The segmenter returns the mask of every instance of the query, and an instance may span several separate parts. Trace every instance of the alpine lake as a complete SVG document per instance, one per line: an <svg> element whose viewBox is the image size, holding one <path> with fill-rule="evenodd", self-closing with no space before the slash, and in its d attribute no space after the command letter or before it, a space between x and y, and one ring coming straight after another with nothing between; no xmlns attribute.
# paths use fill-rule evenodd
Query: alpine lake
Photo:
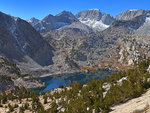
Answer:
<svg viewBox="0 0 150 113"><path fill-rule="evenodd" d="M85 83L90 80L93 80L94 78L101 79L111 75L111 74L115 72L113 71L112 71L105 69L99 69L99 71L97 72L93 72L81 73L65 74L53 75L45 77L41 77L41 79L40 77L41 81L45 82L46 86L47 87L42 88L38 88L30 89L32 91L39 92L43 91L47 91L57 88L61 85L65 86L66 85L70 85L72 83L77 81L78 82Z"/></svg>

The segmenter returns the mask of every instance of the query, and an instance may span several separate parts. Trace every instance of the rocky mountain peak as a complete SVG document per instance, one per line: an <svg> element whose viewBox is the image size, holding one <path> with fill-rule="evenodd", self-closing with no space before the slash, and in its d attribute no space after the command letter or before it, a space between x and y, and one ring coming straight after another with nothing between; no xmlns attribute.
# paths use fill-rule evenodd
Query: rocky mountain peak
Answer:
<svg viewBox="0 0 150 113"><path fill-rule="evenodd" d="M120 14L116 16L116 20L130 20L138 16L140 16L146 14L147 11L142 9L138 9L140 10L129 10L125 11Z"/></svg>
<svg viewBox="0 0 150 113"><path fill-rule="evenodd" d="M46 17L41 20L42 21L43 20L50 19L54 17L52 14L47 15Z"/></svg>
<svg viewBox="0 0 150 113"><path fill-rule="evenodd" d="M39 20L34 17L32 17L32 18L27 20L27 22L31 24L32 26L39 22L41 20Z"/></svg>
<svg viewBox="0 0 150 113"><path fill-rule="evenodd" d="M63 11L55 16L66 16L64 15L71 16L75 16L69 11L63 10L65 11Z"/></svg>
<svg viewBox="0 0 150 113"><path fill-rule="evenodd" d="M89 9L78 13L76 16L81 22L89 26L90 27L91 27L97 31L100 31L105 29L109 27L110 24L114 21L113 17L112 17L108 14L106 14L99 11L101 10L97 9Z"/></svg>
<svg viewBox="0 0 150 113"><path fill-rule="evenodd" d="M43 31L55 30L60 28L64 26L72 24L74 22L78 22L78 20L71 12L67 11L64 11L60 13L55 16L54 16L50 14L43 19L33 26L36 30L40 31L45 30Z"/></svg>
<svg viewBox="0 0 150 113"><path fill-rule="evenodd" d="M67 11L64 11L55 16L56 20L62 22L64 22L70 24L74 22L78 22L78 20L71 12Z"/></svg>
<svg viewBox="0 0 150 113"><path fill-rule="evenodd" d="M92 20L98 20L96 21L100 20L100 19L102 16L102 14L99 9L89 9L78 13L76 16L79 20L85 21L89 19Z"/></svg>

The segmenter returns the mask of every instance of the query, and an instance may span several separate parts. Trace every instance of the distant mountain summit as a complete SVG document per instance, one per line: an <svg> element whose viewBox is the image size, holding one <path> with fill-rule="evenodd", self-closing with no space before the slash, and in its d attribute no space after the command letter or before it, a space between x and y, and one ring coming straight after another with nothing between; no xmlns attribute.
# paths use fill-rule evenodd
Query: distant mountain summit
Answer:
<svg viewBox="0 0 150 113"><path fill-rule="evenodd" d="M27 20L27 22L31 24L33 26L41 20L35 19L37 18L32 17L32 18Z"/></svg>
<svg viewBox="0 0 150 113"><path fill-rule="evenodd" d="M116 16L116 20L130 20L138 16L145 15L148 11L141 9L137 10L129 10L125 11L120 14Z"/></svg>
<svg viewBox="0 0 150 113"><path fill-rule="evenodd" d="M77 22L78 20L71 12L67 11L64 11L55 16L57 20L58 21L62 21L67 23L70 24L74 22Z"/></svg>
<svg viewBox="0 0 150 113"><path fill-rule="evenodd" d="M100 31L105 29L109 27L109 26L114 20L115 19L108 14L102 13L101 13L99 9L89 9L78 13L76 16L81 22L96 30L96 31Z"/></svg>
<svg viewBox="0 0 150 113"><path fill-rule="evenodd" d="M41 30L55 30L60 28L64 26L72 24L73 22L77 22L78 20L72 13L67 11L64 11L59 14L55 16L51 15L51 14L47 16L43 19L33 26L36 30L40 31Z"/></svg>

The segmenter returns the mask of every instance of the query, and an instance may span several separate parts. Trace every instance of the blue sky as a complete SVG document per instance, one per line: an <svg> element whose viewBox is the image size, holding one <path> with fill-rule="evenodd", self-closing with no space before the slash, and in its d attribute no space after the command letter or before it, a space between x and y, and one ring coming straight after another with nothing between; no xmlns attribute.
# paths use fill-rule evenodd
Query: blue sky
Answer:
<svg viewBox="0 0 150 113"><path fill-rule="evenodd" d="M70 11L75 14L79 12L84 10L89 9L97 8L101 10L101 12L107 13L112 15L113 16L114 16L128 9L141 9L150 10L150 0L0 0L0 11L5 12L3 13L9 14L13 16L19 17L23 19L28 19L32 17L37 17L35 18L41 19L50 14L56 15L57 14L64 10Z"/></svg>

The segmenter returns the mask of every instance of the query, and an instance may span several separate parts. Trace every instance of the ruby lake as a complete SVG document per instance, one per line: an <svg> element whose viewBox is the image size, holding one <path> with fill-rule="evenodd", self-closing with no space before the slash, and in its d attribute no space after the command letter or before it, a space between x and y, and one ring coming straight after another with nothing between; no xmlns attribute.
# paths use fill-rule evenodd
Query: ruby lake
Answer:
<svg viewBox="0 0 150 113"><path fill-rule="evenodd" d="M45 81L46 87L44 88L39 88L31 89L31 90L40 92L43 91L48 91L52 89L57 88L61 85L63 85L63 86L71 84L71 83L76 81L79 82L85 83L89 80L93 80L94 78L101 79L111 75L111 74L115 72L113 71L108 70L104 69L100 69L98 72L90 73L82 73L66 74L54 75L40 78L44 83Z"/></svg>

